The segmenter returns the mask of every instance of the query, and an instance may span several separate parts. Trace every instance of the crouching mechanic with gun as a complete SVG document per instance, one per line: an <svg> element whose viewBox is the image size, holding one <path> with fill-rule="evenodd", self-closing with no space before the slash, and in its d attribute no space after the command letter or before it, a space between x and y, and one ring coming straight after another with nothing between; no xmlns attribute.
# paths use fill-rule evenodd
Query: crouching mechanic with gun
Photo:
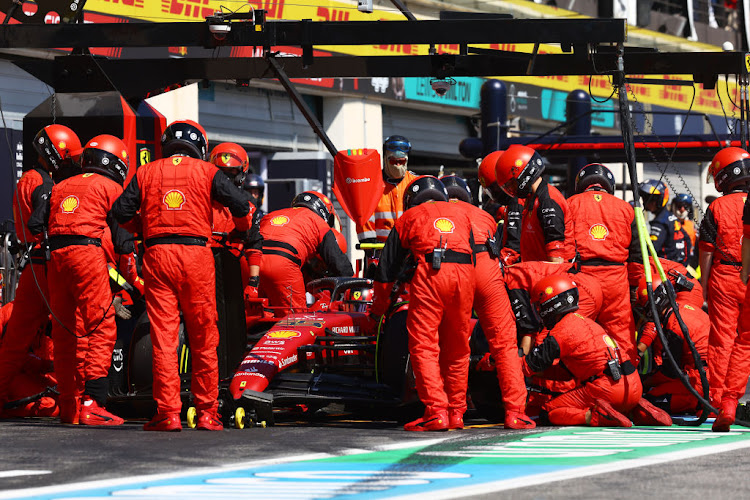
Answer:
<svg viewBox="0 0 750 500"><path fill-rule="evenodd" d="M671 425L671 419L667 413L657 408L641 397L642 387L639 375L629 361L621 362L618 346L597 323L576 313L578 306L578 292L575 282L565 276L548 276L537 283L532 290L531 297L545 326L550 331L544 341L524 357L523 368L526 375L543 372L545 376L559 378L574 378L578 387L550 400L542 408L547 414L550 422L555 425L589 425L593 427L631 427L634 421L637 425ZM552 374L553 364L558 358L559 363Z"/></svg>

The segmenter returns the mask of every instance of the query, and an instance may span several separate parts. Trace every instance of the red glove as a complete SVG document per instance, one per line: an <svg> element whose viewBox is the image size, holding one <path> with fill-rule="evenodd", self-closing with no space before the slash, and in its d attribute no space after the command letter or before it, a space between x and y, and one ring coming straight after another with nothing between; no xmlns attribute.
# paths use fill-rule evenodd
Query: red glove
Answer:
<svg viewBox="0 0 750 500"><path fill-rule="evenodd" d="M250 278L247 285L244 290L244 297L245 301L251 301L259 298L259 293L258 289L259 283L259 276L255 276Z"/></svg>

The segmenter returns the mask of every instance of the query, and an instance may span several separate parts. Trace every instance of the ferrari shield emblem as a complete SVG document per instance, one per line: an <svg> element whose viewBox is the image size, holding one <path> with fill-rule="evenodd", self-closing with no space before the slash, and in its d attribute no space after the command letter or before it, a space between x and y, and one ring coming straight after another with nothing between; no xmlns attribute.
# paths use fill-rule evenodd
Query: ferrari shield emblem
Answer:
<svg viewBox="0 0 750 500"><path fill-rule="evenodd" d="M602 195L600 194L594 194L594 199L595 201L600 202L602 199Z"/></svg>

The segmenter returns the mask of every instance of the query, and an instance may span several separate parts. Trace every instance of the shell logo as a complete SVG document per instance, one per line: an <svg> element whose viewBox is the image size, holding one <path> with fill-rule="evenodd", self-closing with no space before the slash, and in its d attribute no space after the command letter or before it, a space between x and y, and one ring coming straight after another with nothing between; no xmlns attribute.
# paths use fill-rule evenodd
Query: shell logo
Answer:
<svg viewBox="0 0 750 500"><path fill-rule="evenodd" d="M684 308L690 310L695 310L694 307L693 307L689 305L684 305Z"/></svg>
<svg viewBox="0 0 750 500"><path fill-rule="evenodd" d="M648 296L648 292L647 289L644 288L641 292L641 294L643 297L647 297Z"/></svg>
<svg viewBox="0 0 750 500"><path fill-rule="evenodd" d="M74 213L77 208L78 208L79 204L79 199L73 195L69 195L61 202L60 207L63 213Z"/></svg>
<svg viewBox="0 0 750 500"><path fill-rule="evenodd" d="M553 288L551 287L547 287L544 291L545 295L549 296L550 295L553 293Z"/></svg>
<svg viewBox="0 0 750 500"><path fill-rule="evenodd" d="M66 147L66 142L62 141L61 140L58 144L58 149L60 150L64 150Z"/></svg>
<svg viewBox="0 0 750 500"><path fill-rule="evenodd" d="M176 156L178 157L173 157L171 158L173 165L177 166L178 165L181 163L182 159L182 157Z"/></svg>
<svg viewBox="0 0 750 500"><path fill-rule="evenodd" d="M126 150L122 150L121 153L121 155L122 159L126 160L128 159L128 155Z"/></svg>
<svg viewBox="0 0 750 500"><path fill-rule="evenodd" d="M517 167L519 167L523 166L523 160L519 159L516 159L515 162L514 166Z"/></svg>
<svg viewBox="0 0 750 500"><path fill-rule="evenodd" d="M593 198L594 198L595 201L600 202L602 199L603 198L601 194L594 194Z"/></svg>
<svg viewBox="0 0 750 500"><path fill-rule="evenodd" d="M590 227L589 233L593 239L598 241L605 240L609 233L607 227L602 224L596 224Z"/></svg>
<svg viewBox="0 0 750 500"><path fill-rule="evenodd" d="M449 219L445 218L438 218L433 222L434 227L441 233L446 234L452 234L455 228L455 224Z"/></svg>
<svg viewBox="0 0 750 500"><path fill-rule="evenodd" d="M168 210L181 210L181 208L185 202L185 196L181 191L177 190L169 190L164 196L163 201L167 207Z"/></svg>
<svg viewBox="0 0 750 500"><path fill-rule="evenodd" d="M272 226L283 226L287 224L290 220L287 216L283 215L279 215L272 218L270 222Z"/></svg>
<svg viewBox="0 0 750 500"><path fill-rule="evenodd" d="M617 349L618 347L615 341L609 336L605 334L605 335L601 336L605 344L609 347L613 349Z"/></svg>
<svg viewBox="0 0 750 500"><path fill-rule="evenodd" d="M271 331L266 334L267 338L282 339L288 339L302 336L301 335L300 332L296 331L284 330L279 330L277 331Z"/></svg>

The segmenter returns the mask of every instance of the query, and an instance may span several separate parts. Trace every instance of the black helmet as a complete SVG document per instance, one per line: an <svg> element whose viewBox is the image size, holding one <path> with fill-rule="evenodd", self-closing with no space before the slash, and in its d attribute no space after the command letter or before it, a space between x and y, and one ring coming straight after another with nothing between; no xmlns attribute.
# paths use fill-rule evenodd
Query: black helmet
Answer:
<svg viewBox="0 0 750 500"><path fill-rule="evenodd" d="M603 189L610 194L614 194L616 182L612 173L608 168L601 164L597 163L592 163L582 168L577 175L575 181L575 191L578 195L583 192L592 185L599 185Z"/></svg>
<svg viewBox="0 0 750 500"><path fill-rule="evenodd" d="M448 193L445 187L437 177L431 176L420 176L410 183L405 192L403 201L405 210L416 206L428 200L441 201L448 201L449 197Z"/></svg>
<svg viewBox="0 0 750 500"><path fill-rule="evenodd" d="M532 302L536 303L541 318L546 328L552 328L560 319L565 314L578 310L579 295L576 283L568 277L563 275L550 275L537 282L532 289L531 296Z"/></svg>
<svg viewBox="0 0 750 500"><path fill-rule="evenodd" d="M162 157L168 157L178 153L182 154L205 161L207 157L207 149L208 145L207 134L201 125L194 121L190 120L183 120L173 122L168 125L161 138Z"/></svg>
<svg viewBox="0 0 750 500"><path fill-rule="evenodd" d="M112 135L104 134L92 138L86 145L81 156L81 168L84 173L97 173L106 176L123 185L127 177L129 166L129 158L126 147L122 140Z"/></svg>
<svg viewBox="0 0 750 500"><path fill-rule="evenodd" d="M440 180L446 188L449 198L454 198L468 203L472 203L473 199L471 191L465 180L455 175L448 175L440 178Z"/></svg>
<svg viewBox="0 0 750 500"><path fill-rule="evenodd" d="M335 213L333 205L329 198L321 193L314 191L307 191L296 195L292 202L292 207L303 207L308 208L322 217L330 227L334 227Z"/></svg>

